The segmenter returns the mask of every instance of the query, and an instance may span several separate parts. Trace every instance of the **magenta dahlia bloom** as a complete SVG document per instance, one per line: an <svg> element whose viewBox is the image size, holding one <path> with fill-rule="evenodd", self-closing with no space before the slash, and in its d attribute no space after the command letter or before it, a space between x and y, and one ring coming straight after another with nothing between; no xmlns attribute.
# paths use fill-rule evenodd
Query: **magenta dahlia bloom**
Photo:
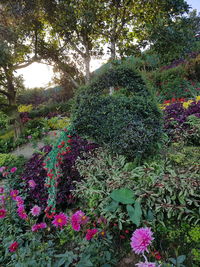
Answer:
<svg viewBox="0 0 200 267"><path fill-rule="evenodd" d="M6 214L6 210L4 209L0 209L0 219L1 219L5 218Z"/></svg>
<svg viewBox="0 0 200 267"><path fill-rule="evenodd" d="M54 221L53 219L52 224L56 226L56 227L60 227L61 228L65 225L66 225L68 221L68 217L63 213L59 213L59 214L54 216Z"/></svg>
<svg viewBox="0 0 200 267"><path fill-rule="evenodd" d="M4 192L4 188L2 187L0 187L0 194L3 194Z"/></svg>
<svg viewBox="0 0 200 267"><path fill-rule="evenodd" d="M25 220L29 217L28 216L25 211L24 205L20 205L17 210L19 217Z"/></svg>
<svg viewBox="0 0 200 267"><path fill-rule="evenodd" d="M80 210L78 211L72 215L71 219L71 223L72 227L75 231L80 231L81 224L82 225L83 225L87 223L89 219L86 215L85 217L85 213Z"/></svg>
<svg viewBox="0 0 200 267"><path fill-rule="evenodd" d="M14 167L12 168L11 168L10 172L13 173L15 173L17 169L18 168Z"/></svg>
<svg viewBox="0 0 200 267"><path fill-rule="evenodd" d="M33 232L35 232L39 230L40 229L44 229L48 226L47 225L46 223L40 223L33 225L31 229L32 229Z"/></svg>
<svg viewBox="0 0 200 267"><path fill-rule="evenodd" d="M152 243L150 242L154 239L152 235L154 235L153 234L150 228L146 227L147 228L142 228L135 230L133 234L131 239L131 243L130 243L133 250L136 254L140 254L145 252L146 250L148 253L147 247Z"/></svg>
<svg viewBox="0 0 200 267"><path fill-rule="evenodd" d="M11 252L15 252L17 249L19 245L19 243L15 241L15 242L12 243L9 247L9 251Z"/></svg>
<svg viewBox="0 0 200 267"><path fill-rule="evenodd" d="M136 266L141 267L156 267L156 263L148 262L141 262L137 264L136 265ZM159 267L161 265L157 266Z"/></svg>
<svg viewBox="0 0 200 267"><path fill-rule="evenodd" d="M87 232L86 237L85 235L86 240L89 240L87 241L91 240L98 231L99 230L95 228L93 229L88 229Z"/></svg>
<svg viewBox="0 0 200 267"><path fill-rule="evenodd" d="M21 196L17 196L15 199L17 203L17 205L18 207L24 204L24 201Z"/></svg>
<svg viewBox="0 0 200 267"><path fill-rule="evenodd" d="M14 201L15 200L16 200L17 195L18 197L19 191L17 190L12 190L10 191L10 195Z"/></svg>
<svg viewBox="0 0 200 267"><path fill-rule="evenodd" d="M28 183L30 188L34 189L36 186L36 184L34 180L29 180Z"/></svg>
<svg viewBox="0 0 200 267"><path fill-rule="evenodd" d="M41 210L41 208L37 205L35 205L31 210L31 214L34 216L38 216L40 214Z"/></svg>

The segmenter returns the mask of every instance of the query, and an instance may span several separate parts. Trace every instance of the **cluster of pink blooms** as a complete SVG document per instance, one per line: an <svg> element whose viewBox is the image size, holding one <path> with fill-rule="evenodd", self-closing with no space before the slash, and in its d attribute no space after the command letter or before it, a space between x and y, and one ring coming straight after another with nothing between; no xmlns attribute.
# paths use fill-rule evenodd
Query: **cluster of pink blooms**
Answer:
<svg viewBox="0 0 200 267"><path fill-rule="evenodd" d="M17 212L20 218L26 220L28 217L27 213L26 213L24 205L24 201L21 196L17 195L19 194L19 191L17 190L11 190L10 193L11 198L15 201L16 201L17 206L18 208L17 207Z"/></svg>
<svg viewBox="0 0 200 267"><path fill-rule="evenodd" d="M0 187L0 206L1 204L0 213L0 219L2 219L6 217L6 209L4 208L5 202L5 198L3 194L4 192L4 188L2 187Z"/></svg>
<svg viewBox="0 0 200 267"><path fill-rule="evenodd" d="M2 173L2 176L5 177L8 175L9 175L10 172L12 174L16 172L17 168L15 167L11 168L9 172L8 167L3 166L1 167L0 168L0 173Z"/></svg>
<svg viewBox="0 0 200 267"><path fill-rule="evenodd" d="M148 252L148 246L152 244L151 243L154 238L153 239L153 234L150 228L146 227L144 228L142 228L135 230L131 238L131 243L130 243L133 250L136 254L142 254L145 260L145 262L141 262L137 264L136 265L136 266L141 267L156 267L156 263L148 262L146 256L145 258L144 252Z"/></svg>
<svg viewBox="0 0 200 267"><path fill-rule="evenodd" d="M85 214L85 213L80 210L76 212L72 215L71 219L71 223L72 227L75 231L80 231L81 227L81 225L85 225L89 220L89 219Z"/></svg>
<svg viewBox="0 0 200 267"><path fill-rule="evenodd" d="M37 232L38 230L47 228L47 224L43 222L43 223L34 224L31 229L33 232Z"/></svg>

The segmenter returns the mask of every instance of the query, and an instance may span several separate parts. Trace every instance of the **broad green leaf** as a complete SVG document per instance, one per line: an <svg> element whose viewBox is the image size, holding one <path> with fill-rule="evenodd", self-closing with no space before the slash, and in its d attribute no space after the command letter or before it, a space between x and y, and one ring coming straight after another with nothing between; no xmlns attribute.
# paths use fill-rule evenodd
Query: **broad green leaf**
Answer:
<svg viewBox="0 0 200 267"><path fill-rule="evenodd" d="M118 208L119 204L118 202L114 201L112 201L105 209L106 211L110 211L113 212Z"/></svg>
<svg viewBox="0 0 200 267"><path fill-rule="evenodd" d="M139 201L136 201L134 207L135 208L131 207L133 206L127 205L127 210L129 214L131 221L135 224L137 225L135 226L139 226L141 222L141 217L142 213L141 206Z"/></svg>
<svg viewBox="0 0 200 267"><path fill-rule="evenodd" d="M110 196L111 196L112 199L123 204L133 204L135 200L134 199L134 195L132 190L125 188L121 188L123 189L118 189L113 191Z"/></svg>

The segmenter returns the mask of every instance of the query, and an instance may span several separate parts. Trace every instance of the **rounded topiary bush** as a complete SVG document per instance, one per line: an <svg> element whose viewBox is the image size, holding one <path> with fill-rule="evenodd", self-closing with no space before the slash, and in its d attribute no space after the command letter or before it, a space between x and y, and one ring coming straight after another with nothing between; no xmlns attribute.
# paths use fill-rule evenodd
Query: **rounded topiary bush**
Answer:
<svg viewBox="0 0 200 267"><path fill-rule="evenodd" d="M143 156L149 154L155 148L155 144L159 141L162 131L161 114L151 95L148 91L143 80L139 74L131 69L122 65L111 69L100 75L87 86L80 88L77 94L75 103L72 114L72 123L76 131L80 134L94 139L98 143L106 146L113 152L127 156L128 158L132 158L136 156ZM109 87L113 87L115 92L111 95L109 95Z"/></svg>

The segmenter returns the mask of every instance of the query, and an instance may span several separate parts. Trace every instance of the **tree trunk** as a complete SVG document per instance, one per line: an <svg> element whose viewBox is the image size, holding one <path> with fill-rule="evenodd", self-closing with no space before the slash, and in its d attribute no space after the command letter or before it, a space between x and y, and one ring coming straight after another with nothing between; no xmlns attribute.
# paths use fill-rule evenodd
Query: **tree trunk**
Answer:
<svg viewBox="0 0 200 267"><path fill-rule="evenodd" d="M91 59L89 55L86 55L84 59L85 69L85 77L86 85L90 80L91 75L90 72L90 63Z"/></svg>
<svg viewBox="0 0 200 267"><path fill-rule="evenodd" d="M116 58L116 44L115 40L112 40L111 38L111 46L110 51L111 49L111 55L110 59L113 60L117 59Z"/></svg>

